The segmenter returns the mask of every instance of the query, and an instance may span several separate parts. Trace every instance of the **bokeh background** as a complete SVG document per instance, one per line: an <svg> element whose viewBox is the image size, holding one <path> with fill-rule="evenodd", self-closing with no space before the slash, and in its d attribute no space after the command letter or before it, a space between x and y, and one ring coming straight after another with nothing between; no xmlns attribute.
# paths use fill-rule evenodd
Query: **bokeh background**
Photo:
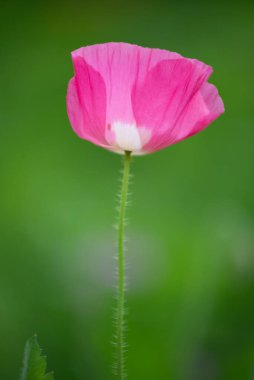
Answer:
<svg viewBox="0 0 254 380"><path fill-rule="evenodd" d="M254 183L253 67L254 9L251 2L145 1L106 1L33 2L12 0L1 4L1 112L0 165L1 169L0 226L0 380L18 380L25 340L36 332L48 358L48 368L55 371L55 380L112 380L112 310L113 306L116 232L113 228L117 214L115 210L122 158L79 139L72 131L66 115L65 101L67 82L73 74L70 51L84 45L110 41L122 41L177 51L185 56L198 58L212 65L215 71L210 81L216 84L225 103L226 113L206 130L192 138L153 155L135 159L133 163L132 205L129 210L128 243L129 282L128 301L128 367L130 379L163 380L237 380L254 379L254 207L253 187Z"/></svg>

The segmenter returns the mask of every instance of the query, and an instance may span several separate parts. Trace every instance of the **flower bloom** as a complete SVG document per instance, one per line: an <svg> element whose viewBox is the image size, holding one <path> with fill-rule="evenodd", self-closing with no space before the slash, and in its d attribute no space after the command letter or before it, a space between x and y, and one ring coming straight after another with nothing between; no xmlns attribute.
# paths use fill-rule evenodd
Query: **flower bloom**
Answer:
<svg viewBox="0 0 254 380"><path fill-rule="evenodd" d="M106 43L80 48L72 53L75 76L70 80L67 95L67 111L72 127L78 136L95 144L115 152L122 153L129 151L136 155L150 153L165 148L197 133L205 128L224 111L223 103L215 86L207 82L212 72L211 67L195 59L185 58L176 53L164 50L145 48L125 43Z"/></svg>

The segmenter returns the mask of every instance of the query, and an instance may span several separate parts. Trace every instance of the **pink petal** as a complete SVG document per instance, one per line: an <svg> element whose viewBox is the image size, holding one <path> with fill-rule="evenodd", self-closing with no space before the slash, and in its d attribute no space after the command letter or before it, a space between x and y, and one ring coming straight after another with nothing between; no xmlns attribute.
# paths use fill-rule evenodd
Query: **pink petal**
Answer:
<svg viewBox="0 0 254 380"><path fill-rule="evenodd" d="M218 93L218 91L215 86L209 83L204 83L200 90L195 94L185 108L181 116L172 129L163 134L155 134L144 149L151 151L162 149L189 137L201 131L224 112L224 106L221 98Z"/></svg>
<svg viewBox="0 0 254 380"><path fill-rule="evenodd" d="M195 99L189 107L178 126L178 131L183 130L188 131L187 135L184 133L178 134L178 138L177 141L181 140L184 138L189 137L199 132L205 128L210 124L224 112L224 105L221 98L218 93L218 91L215 86L209 83L205 83L201 88Z"/></svg>
<svg viewBox="0 0 254 380"><path fill-rule="evenodd" d="M143 83L136 83L132 92L132 101L134 113L137 125L150 129L153 133L158 134L170 133L188 103L211 73L211 68L203 64L197 64L191 60L182 58L183 59L165 60L161 61L152 69L148 73Z"/></svg>
<svg viewBox="0 0 254 380"><path fill-rule="evenodd" d="M73 59L82 58L90 66L100 74L105 82L107 99L107 106L106 125L110 125L115 122L120 122L128 124L135 123L132 106L131 95L132 89L135 83L144 81L148 71L158 63L161 59L176 59L182 57L176 53L172 53L164 50L144 48L136 45L132 45L125 43L108 43L80 48L73 53Z"/></svg>
<svg viewBox="0 0 254 380"><path fill-rule="evenodd" d="M67 95L67 111L72 126L75 132L82 138L103 146L107 144L105 137L106 102L106 94L105 85L101 75L97 72L82 59L78 57L73 59L75 71L75 76L69 83Z"/></svg>

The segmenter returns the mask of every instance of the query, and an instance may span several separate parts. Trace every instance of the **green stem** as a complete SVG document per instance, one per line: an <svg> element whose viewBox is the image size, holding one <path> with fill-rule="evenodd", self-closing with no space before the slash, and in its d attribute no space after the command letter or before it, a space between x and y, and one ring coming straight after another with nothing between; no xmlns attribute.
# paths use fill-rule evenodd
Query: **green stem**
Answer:
<svg viewBox="0 0 254 380"><path fill-rule="evenodd" d="M126 375L125 370L124 355L125 351L124 346L125 346L124 339L124 332L125 294L125 263L124 240L124 234L125 218L127 201L129 180L130 168L131 156L131 152L126 151L124 158L124 164L122 184L120 196L120 210L119 217L118 240L118 274L117 305L116 324L117 332L116 336L117 340L117 380L123 380Z"/></svg>

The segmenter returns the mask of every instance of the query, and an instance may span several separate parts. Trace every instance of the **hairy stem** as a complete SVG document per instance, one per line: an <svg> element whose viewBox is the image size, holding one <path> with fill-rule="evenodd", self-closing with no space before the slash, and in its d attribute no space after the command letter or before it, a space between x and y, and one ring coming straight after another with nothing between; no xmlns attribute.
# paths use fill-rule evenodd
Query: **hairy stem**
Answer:
<svg viewBox="0 0 254 380"><path fill-rule="evenodd" d="M117 359L117 379L122 380L126 377L125 366L125 359L124 355L125 353L124 330L125 296L125 262L124 239L124 234L125 218L127 201L129 180L130 168L131 156L131 152L125 152L124 161L124 165L122 183L120 197L120 202L118 234L118 276L117 299L116 322L116 330Z"/></svg>

